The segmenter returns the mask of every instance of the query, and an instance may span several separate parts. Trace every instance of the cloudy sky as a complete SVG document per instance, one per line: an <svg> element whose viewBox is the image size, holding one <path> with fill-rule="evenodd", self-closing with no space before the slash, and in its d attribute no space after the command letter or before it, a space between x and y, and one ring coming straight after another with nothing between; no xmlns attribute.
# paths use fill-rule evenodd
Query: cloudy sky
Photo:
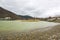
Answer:
<svg viewBox="0 0 60 40"><path fill-rule="evenodd" d="M16 13L16 14L21 15L29 15L35 17L46 17L53 16L51 17L58 15L60 15L60 0L0 0L0 6L6 9Z"/></svg>

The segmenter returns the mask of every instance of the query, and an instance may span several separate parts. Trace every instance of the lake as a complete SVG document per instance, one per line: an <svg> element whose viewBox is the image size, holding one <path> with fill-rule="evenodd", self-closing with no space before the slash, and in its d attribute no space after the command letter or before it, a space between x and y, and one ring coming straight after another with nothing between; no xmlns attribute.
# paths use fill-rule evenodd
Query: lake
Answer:
<svg viewBox="0 0 60 40"><path fill-rule="evenodd" d="M11 30L18 31L22 31L31 30L35 29L42 28L50 27L58 25L59 23L47 22L43 21L37 22L27 22L15 21L0 21L0 31L13 31Z"/></svg>

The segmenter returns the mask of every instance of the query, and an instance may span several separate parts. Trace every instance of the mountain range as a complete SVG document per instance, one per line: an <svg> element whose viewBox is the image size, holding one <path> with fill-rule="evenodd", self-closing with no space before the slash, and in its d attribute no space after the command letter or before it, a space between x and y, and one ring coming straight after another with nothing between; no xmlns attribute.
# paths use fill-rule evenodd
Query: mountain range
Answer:
<svg viewBox="0 0 60 40"><path fill-rule="evenodd" d="M33 17L26 15L27 16L18 15L12 12L5 9L1 7L0 8L0 18L11 17L12 20L23 19L33 18Z"/></svg>

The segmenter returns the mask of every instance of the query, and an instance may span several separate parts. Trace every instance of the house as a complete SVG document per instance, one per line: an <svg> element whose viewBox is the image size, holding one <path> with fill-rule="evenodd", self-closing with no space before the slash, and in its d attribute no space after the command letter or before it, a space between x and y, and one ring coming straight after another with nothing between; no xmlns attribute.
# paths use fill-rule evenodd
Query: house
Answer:
<svg viewBox="0 0 60 40"><path fill-rule="evenodd" d="M4 18L0 18L0 20L11 20L11 17L2 17Z"/></svg>
<svg viewBox="0 0 60 40"><path fill-rule="evenodd" d="M57 17L50 17L46 20L49 21L56 21L57 19Z"/></svg>
<svg viewBox="0 0 60 40"><path fill-rule="evenodd" d="M6 17L3 19L8 20L12 19L10 18L12 17Z"/></svg>

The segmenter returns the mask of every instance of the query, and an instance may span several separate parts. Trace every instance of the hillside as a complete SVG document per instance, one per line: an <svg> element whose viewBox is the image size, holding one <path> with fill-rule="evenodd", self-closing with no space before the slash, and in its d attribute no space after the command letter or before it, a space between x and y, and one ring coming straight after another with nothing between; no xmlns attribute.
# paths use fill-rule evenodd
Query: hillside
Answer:
<svg viewBox="0 0 60 40"><path fill-rule="evenodd" d="M23 19L34 18L30 16L25 15L27 16L17 15L16 14L5 9L1 7L0 8L0 18L11 17L11 19L17 20L18 19L23 20Z"/></svg>
<svg viewBox="0 0 60 40"><path fill-rule="evenodd" d="M11 17L11 19L19 19L21 17L19 17L15 14L14 13L7 10L1 7L0 8L0 18Z"/></svg>

